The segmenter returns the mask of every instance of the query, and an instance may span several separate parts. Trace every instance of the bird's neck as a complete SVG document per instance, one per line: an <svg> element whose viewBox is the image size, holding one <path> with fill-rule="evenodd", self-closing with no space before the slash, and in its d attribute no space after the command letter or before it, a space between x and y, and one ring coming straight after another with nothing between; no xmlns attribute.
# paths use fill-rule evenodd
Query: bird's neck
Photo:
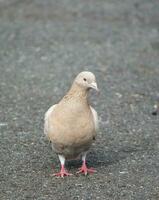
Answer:
<svg viewBox="0 0 159 200"><path fill-rule="evenodd" d="M80 86L76 83L73 83L73 84L69 91L67 95L70 96L71 96L76 99L83 100L87 101L88 92L89 91L84 88Z"/></svg>

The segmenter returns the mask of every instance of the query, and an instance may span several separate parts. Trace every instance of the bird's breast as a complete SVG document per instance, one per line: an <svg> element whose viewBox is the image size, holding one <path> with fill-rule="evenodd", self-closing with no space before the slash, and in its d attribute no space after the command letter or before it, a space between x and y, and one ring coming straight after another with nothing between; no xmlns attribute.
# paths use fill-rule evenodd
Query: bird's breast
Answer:
<svg viewBox="0 0 159 200"><path fill-rule="evenodd" d="M79 105L75 107L74 106L70 107L73 109L68 109L67 107L63 108L60 112L60 107L56 109L55 110L52 117L50 122L52 127L52 131L50 133L50 137L52 141L58 143L68 145L80 145L89 142L92 140L95 130L92 113L89 107L81 107Z"/></svg>

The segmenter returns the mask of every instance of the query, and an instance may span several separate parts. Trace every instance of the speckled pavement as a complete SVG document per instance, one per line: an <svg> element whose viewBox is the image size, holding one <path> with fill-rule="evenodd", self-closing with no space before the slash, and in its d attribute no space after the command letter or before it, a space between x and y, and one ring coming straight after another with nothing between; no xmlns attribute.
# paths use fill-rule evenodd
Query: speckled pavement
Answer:
<svg viewBox="0 0 159 200"><path fill-rule="evenodd" d="M152 115L154 105L159 98L159 2L155 0L66 0L11 0L0 0L0 7L0 200L118 200L159 200L159 115ZM61 179L53 177L53 173L59 170L60 165L57 157L52 151L50 146L43 133L43 117L46 110L60 99L69 88L75 76L82 70L89 70L95 73L101 93L100 97L96 95L90 95L90 101L99 113L100 129L97 139L88 156L88 165L96 168L97 173L86 177L75 173L80 165L81 161L72 161L67 163L67 169L75 175Z"/></svg>

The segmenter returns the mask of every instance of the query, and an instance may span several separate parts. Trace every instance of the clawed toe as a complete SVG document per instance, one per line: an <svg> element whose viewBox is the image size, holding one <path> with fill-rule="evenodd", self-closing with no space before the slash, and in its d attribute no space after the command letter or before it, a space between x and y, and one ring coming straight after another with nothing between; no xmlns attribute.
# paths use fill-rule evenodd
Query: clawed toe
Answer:
<svg viewBox="0 0 159 200"><path fill-rule="evenodd" d="M85 175L94 173L97 171L95 169L91 168L87 168L87 166L86 165L82 165L82 167L78 169L80 170L76 172L77 174L81 173Z"/></svg>
<svg viewBox="0 0 159 200"><path fill-rule="evenodd" d="M60 172L62 171L59 172L54 174L54 176L59 177L65 178L63 177L65 176L69 176L74 175L65 171Z"/></svg>

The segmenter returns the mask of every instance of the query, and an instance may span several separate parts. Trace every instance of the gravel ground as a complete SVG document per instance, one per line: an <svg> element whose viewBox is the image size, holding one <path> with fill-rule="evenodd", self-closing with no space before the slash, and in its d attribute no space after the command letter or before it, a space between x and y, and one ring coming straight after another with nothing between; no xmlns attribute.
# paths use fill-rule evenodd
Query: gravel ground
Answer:
<svg viewBox="0 0 159 200"><path fill-rule="evenodd" d="M152 115L153 107L159 97L159 2L155 0L66 0L11 0L0 0L0 139L0 167L0 200L22 200L26 199L45 200L133 200L159 200L159 115ZM97 173L86 177L76 175L62 179L54 178L52 173L59 170L59 162L57 157L52 151L50 145L43 135L43 116L49 106L56 103L68 89L75 75L83 70L89 70L95 73L101 93L100 97L92 94L90 100L99 113L100 129L97 139L88 156L88 165L96 168ZM72 161L67 163L67 167L74 175L81 163L80 161Z"/></svg>

